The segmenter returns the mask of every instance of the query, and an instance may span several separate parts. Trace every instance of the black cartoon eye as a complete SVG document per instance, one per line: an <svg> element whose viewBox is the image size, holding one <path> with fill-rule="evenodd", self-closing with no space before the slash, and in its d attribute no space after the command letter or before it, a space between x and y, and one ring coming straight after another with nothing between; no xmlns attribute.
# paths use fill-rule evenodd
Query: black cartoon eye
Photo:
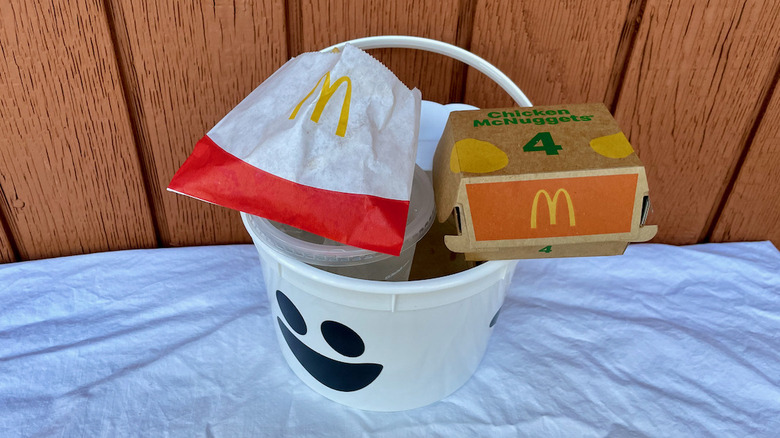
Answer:
<svg viewBox="0 0 780 438"><path fill-rule="evenodd" d="M321 325L321 329L323 337L328 344L336 351L341 354L348 357L357 357L363 354L365 350L365 346L362 340L358 334L348 327L335 321L324 321Z"/></svg>
<svg viewBox="0 0 780 438"><path fill-rule="evenodd" d="M289 325L294 331L301 335L305 335L307 331L305 320L297 308L288 297L279 290L277 290L276 295L277 301L281 310L282 314Z"/></svg>

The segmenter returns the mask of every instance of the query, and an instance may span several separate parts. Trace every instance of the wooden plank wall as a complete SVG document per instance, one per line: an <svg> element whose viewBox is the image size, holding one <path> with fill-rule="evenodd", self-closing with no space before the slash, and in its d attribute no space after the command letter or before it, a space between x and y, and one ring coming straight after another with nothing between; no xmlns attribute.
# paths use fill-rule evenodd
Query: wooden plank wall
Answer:
<svg viewBox="0 0 780 438"><path fill-rule="evenodd" d="M780 144L780 93L776 77L774 81L774 90L763 117L757 126L754 139L748 142L751 146L747 148L744 162L739 168L738 175L729 196L724 198L725 202L724 210L719 216L712 237L714 241L771 240L778 246L780 241L780 191L780 155L777 150Z"/></svg>
<svg viewBox="0 0 780 438"><path fill-rule="evenodd" d="M2 200L0 207L6 227L16 247L13 252L23 260L127 248L153 247L157 244L138 154L135 144L104 7L100 1L53 0L37 2L2 2L0 35L3 59L0 63L0 124L3 134L0 138L0 151ZM8 250L4 250L5 261L9 261Z"/></svg>
<svg viewBox="0 0 780 438"><path fill-rule="evenodd" d="M481 1L475 15L473 35L470 50L484 58L490 60L524 90L528 98L536 105L564 103L605 102L614 70L622 71L625 53L614 66L620 47L627 44L621 36L625 22L636 19L628 15L638 13L629 0L614 0L595 2L551 2L543 0L508 2L497 0ZM510 106L514 103L500 88L478 72L469 71L465 101L481 107Z"/></svg>
<svg viewBox="0 0 780 438"><path fill-rule="evenodd" d="M283 0L273 0L237 3L223 0L213 2L160 2L153 0L131 2L111 0L106 2L115 34L119 62L135 129L137 143L142 153L146 179L161 245L170 246L248 242L249 238L236 212L168 192L166 188L174 173L192 150L193 144L253 89L287 60L287 54Z"/></svg>
<svg viewBox="0 0 780 438"><path fill-rule="evenodd" d="M381 34L410 34L443 40L475 52L505 71L536 104L603 102L611 108L648 168L653 206L650 222L659 224L658 242L685 244L707 241L771 240L780 247L780 147L780 92L776 85L780 67L780 4L771 0L607 0L600 2L466 0L408 1L287 0L188 2L92 0L5 3L0 4L0 120L5 134L0 140L0 262L130 248L249 242L236 213L166 192L165 187L196 141L243 97L292 56L351 38ZM461 101L484 107L512 105L505 93L479 73L442 56L409 50L376 50L371 52L389 66L407 85L421 88L424 98L443 103Z"/></svg>
<svg viewBox="0 0 780 438"><path fill-rule="evenodd" d="M747 141L750 131L761 115L762 104L775 77L780 43L780 5L774 0L733 1L723 0L704 2L648 0L634 49L622 87L615 115L647 167L654 206L653 220L660 224L657 240L677 244L696 243L704 239L715 221L721 199L728 194L729 185ZM754 205L757 212L766 206Z"/></svg>

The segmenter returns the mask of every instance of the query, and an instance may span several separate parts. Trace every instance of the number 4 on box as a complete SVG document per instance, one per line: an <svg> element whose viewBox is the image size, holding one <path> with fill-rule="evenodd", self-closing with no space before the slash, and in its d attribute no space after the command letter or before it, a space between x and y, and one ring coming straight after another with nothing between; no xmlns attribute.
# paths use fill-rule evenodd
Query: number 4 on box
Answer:
<svg viewBox="0 0 780 438"><path fill-rule="evenodd" d="M558 151L563 147L555 143L550 133L551 132L539 132L523 147L523 151L527 152L544 151L548 155L558 155Z"/></svg>

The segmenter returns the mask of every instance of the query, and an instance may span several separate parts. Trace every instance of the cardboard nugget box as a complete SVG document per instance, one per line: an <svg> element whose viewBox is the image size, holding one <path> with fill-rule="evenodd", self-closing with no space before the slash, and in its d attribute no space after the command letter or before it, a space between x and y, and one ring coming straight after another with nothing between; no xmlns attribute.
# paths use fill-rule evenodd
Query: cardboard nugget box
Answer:
<svg viewBox="0 0 780 438"><path fill-rule="evenodd" d="M649 241L657 232L657 227L643 225L649 208L648 187L645 169L611 114L603 104L578 104L451 112L435 154L433 173L438 221L442 222L455 213L460 234L445 236L445 244L452 252L465 253L468 260L479 260L614 255L623 254L629 242Z"/></svg>

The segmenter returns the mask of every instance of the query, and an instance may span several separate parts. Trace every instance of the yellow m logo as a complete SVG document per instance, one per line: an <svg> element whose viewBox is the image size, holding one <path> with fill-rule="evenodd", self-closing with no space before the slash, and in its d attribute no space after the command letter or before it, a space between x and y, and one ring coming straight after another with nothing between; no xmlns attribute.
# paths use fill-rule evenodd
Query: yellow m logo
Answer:
<svg viewBox="0 0 780 438"><path fill-rule="evenodd" d="M537 228L537 224L538 202L541 195L544 195L547 201L549 216L550 214L550 224L555 226L557 215L557 205L558 199L561 194L565 196L568 209L570 226L575 226L575 217L573 205L570 195L565 189L562 188L557 190L552 198L546 190L542 189L537 192L533 200L531 215L531 228Z"/></svg>
<svg viewBox="0 0 780 438"><path fill-rule="evenodd" d="M316 90L322 81L323 82L322 91L318 99L310 119L317 124L325 107L329 100L342 83L346 83L347 87L336 132L337 136L344 137L349 116L350 103L351 99L351 81L348 76L344 76L338 79L331 85L330 80L330 72L328 72L322 77L321 77L312 89L298 104L290 115L289 119L294 119L305 101L309 99Z"/></svg>

